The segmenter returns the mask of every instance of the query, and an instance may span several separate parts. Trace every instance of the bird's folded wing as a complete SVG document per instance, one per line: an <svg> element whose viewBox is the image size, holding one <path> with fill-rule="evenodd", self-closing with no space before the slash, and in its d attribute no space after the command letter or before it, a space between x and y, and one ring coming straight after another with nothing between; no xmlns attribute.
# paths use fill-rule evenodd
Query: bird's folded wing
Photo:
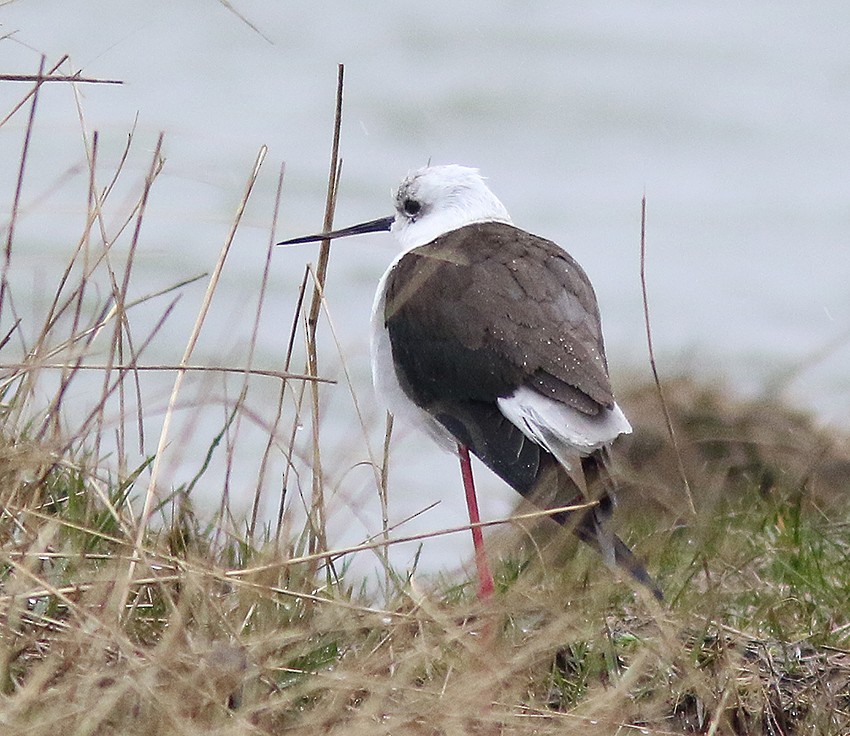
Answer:
<svg viewBox="0 0 850 736"><path fill-rule="evenodd" d="M592 287L582 268L558 245L502 223L478 223L455 230L402 256L388 277L385 318L398 377L408 395L423 408L441 399L494 401L511 395L519 386L526 386L591 416L614 403L607 371L598 308Z"/></svg>

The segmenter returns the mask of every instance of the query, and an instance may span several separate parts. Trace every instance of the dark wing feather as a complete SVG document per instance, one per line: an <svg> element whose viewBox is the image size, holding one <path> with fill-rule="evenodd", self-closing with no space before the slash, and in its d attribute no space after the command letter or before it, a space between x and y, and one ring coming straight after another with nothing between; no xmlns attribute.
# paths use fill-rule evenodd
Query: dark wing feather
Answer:
<svg viewBox="0 0 850 736"><path fill-rule="evenodd" d="M460 444L464 445L488 467L520 494L526 496L533 494L543 465L548 462L549 453L528 438L500 412L494 402L453 400L442 402L431 407L432 414Z"/></svg>
<svg viewBox="0 0 850 736"><path fill-rule="evenodd" d="M432 403L448 399L490 401L507 396L523 384L590 415L614 403L605 360L598 306L591 284L581 267L555 243L499 223L479 223L460 228L404 255L388 277L385 320L401 385L416 403L427 410Z"/></svg>

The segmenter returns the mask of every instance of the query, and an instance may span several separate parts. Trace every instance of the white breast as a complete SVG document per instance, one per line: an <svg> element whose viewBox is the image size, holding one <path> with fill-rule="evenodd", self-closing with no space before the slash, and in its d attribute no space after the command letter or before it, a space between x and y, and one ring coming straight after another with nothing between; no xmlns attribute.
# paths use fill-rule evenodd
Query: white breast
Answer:
<svg viewBox="0 0 850 736"><path fill-rule="evenodd" d="M403 421L428 434L444 449L454 451L457 443L442 426L429 414L414 403L406 394L399 383L393 359L389 333L385 326L386 283L390 273L405 253L401 253L396 257L380 280L373 304L371 320L370 348L373 383L377 397L394 418Z"/></svg>

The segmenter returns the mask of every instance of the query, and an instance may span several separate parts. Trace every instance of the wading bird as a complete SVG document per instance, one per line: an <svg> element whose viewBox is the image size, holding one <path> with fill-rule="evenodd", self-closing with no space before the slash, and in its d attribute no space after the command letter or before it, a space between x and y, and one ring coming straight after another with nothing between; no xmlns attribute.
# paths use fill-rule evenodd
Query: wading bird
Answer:
<svg viewBox="0 0 850 736"><path fill-rule="evenodd" d="M480 597L487 598L494 586L484 550L469 456L471 452L514 489L544 509L556 509L590 500L595 505L577 512L554 511L551 516L599 551L610 566L619 565L660 599L661 592L632 552L609 528L614 486L606 467L608 446L620 435L632 429L614 398L609 378L598 307L592 284L579 264L559 245L515 227L504 206L475 169L455 165L425 166L404 179L395 195L395 214L336 231L296 238L278 244L286 246L391 229L403 249L380 280L373 307L371 330L372 373L376 392L393 415L413 421L443 445L458 449L474 542Z"/></svg>

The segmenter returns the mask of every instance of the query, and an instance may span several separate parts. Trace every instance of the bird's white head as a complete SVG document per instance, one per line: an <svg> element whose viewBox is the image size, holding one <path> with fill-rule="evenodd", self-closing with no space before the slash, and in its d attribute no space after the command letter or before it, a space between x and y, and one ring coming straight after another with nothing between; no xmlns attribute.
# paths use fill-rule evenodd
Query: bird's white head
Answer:
<svg viewBox="0 0 850 736"><path fill-rule="evenodd" d="M456 165L440 165L422 168L404 178L395 195L395 214L342 229L282 241L277 245L293 245L381 231L392 230L405 251L430 242L445 233L478 222L499 222L511 224L511 220L504 206L487 186L477 169Z"/></svg>
<svg viewBox="0 0 850 736"><path fill-rule="evenodd" d="M425 244L445 233L476 222L499 222L510 223L511 219L505 207L487 186L477 169L456 165L436 165L422 168L407 176L402 182L395 195L396 212L391 229L405 250Z"/></svg>

